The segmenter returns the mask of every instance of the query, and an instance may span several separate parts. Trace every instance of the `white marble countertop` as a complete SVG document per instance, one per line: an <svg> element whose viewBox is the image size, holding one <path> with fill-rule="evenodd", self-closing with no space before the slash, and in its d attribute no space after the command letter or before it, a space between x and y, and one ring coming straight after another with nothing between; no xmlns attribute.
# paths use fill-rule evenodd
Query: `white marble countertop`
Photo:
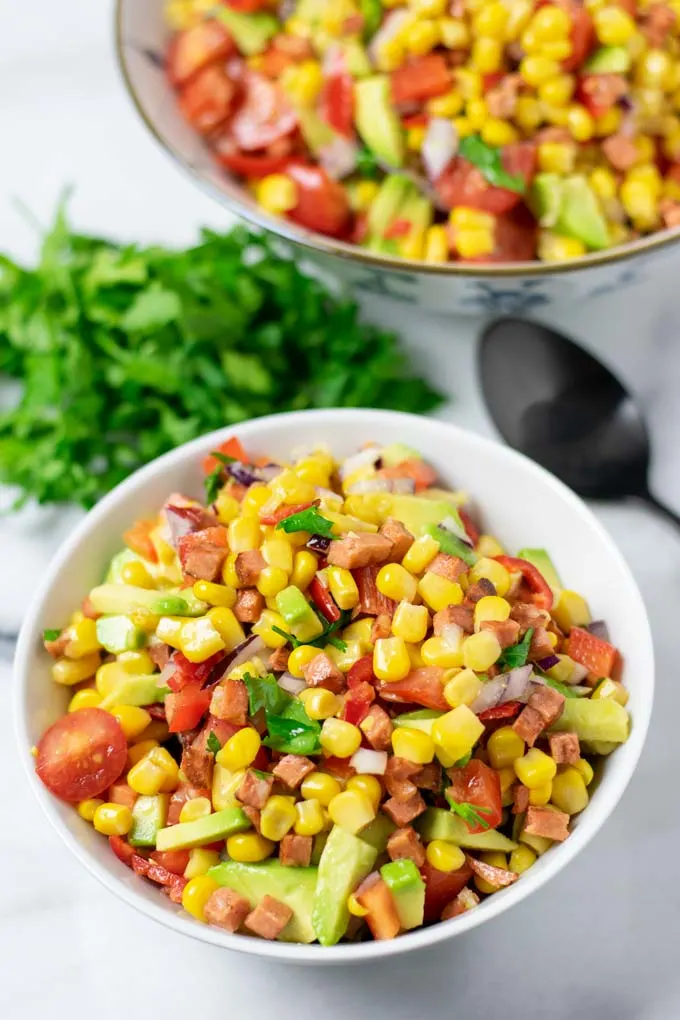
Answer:
<svg viewBox="0 0 680 1020"><path fill-rule="evenodd" d="M577 1015L597 1020L668 1020L680 1016L680 972L677 966L680 902L675 862L679 840L677 738L680 696L677 672L677 613L680 602L680 534L642 508L618 506L597 509L637 576L650 612L658 658L658 698L648 743L637 774L614 816L580 858L546 888L495 922L430 952L366 968L301 970L263 964L182 938L131 912L82 872L40 815L17 760L9 703L11 643L39 573L78 513L30 512L0 521L3 580L0 590L0 680L6 693L0 720L0 773L4 778L4 835L0 843L0 972L0 1016L7 1020L153 1017L175 1020L188 1016L344 1020L351 1015L408 1020L427 1011L438 1017L505 1017L509 1020L565 1020ZM133 239L179 243L190 242L200 224L225 227L229 217L183 178L156 147L132 112L114 67L110 5L89 0L35 0L29 5L0 0L3 30L0 36L0 138L0 247L28 260L35 253L36 234L12 202L20 198L41 222L48 222L59 192L68 182L76 187L70 210L77 227ZM554 318L615 365L637 392L648 413L655 446L653 480L657 493L680 508L679 304L670 271L637 290L604 298L585 307L562 309ZM473 385L475 321L426 321L415 312L375 300L366 305L366 315L399 325L426 368L455 398L443 416L491 435L492 429Z"/></svg>

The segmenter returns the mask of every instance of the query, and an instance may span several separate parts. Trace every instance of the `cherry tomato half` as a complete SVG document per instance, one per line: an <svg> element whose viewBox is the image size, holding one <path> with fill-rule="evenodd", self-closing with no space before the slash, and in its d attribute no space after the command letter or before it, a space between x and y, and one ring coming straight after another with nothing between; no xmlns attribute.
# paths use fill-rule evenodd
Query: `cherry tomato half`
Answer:
<svg viewBox="0 0 680 1020"><path fill-rule="evenodd" d="M275 84L263 76L251 71L243 73L242 82L245 89L245 96L242 104L231 121L230 134L239 149L248 152L265 149L295 130L298 120L296 112L289 104L282 90Z"/></svg>
<svg viewBox="0 0 680 1020"><path fill-rule="evenodd" d="M350 208L347 193L341 184L330 177L322 168L297 162L289 164L286 174L295 182L298 198L297 205L289 213L290 218L307 228L331 236L338 236L344 233L350 221Z"/></svg>
<svg viewBox="0 0 680 1020"><path fill-rule="evenodd" d="M450 770L451 785L447 791L453 800L459 803L469 803L479 810L480 817L484 819L482 825L468 825L469 833L474 834L496 828L502 819L502 811L500 781L497 771L478 759L472 758L464 768Z"/></svg>
<svg viewBox="0 0 680 1020"><path fill-rule="evenodd" d="M111 714L99 708L87 708L61 717L44 733L38 745L36 772L44 784L54 795L67 802L75 802L98 797L120 777L125 768L127 760L127 740L118 720Z"/></svg>

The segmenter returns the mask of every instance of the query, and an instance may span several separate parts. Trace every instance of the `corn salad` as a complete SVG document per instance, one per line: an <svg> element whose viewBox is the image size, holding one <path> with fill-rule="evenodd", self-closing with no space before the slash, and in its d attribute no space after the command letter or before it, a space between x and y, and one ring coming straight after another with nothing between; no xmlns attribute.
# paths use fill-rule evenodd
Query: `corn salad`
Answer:
<svg viewBox="0 0 680 1020"><path fill-rule="evenodd" d="M598 759L628 739L629 721L619 653L581 593L565 588L546 550L528 548L510 556L495 536L479 532L462 493L449 489L417 452L399 443L381 447L373 444L338 462L326 448L311 448L279 464L231 439L205 459L206 501L174 494L155 517L134 523L105 575L62 628L44 632L55 682L69 689L68 709L44 734L35 751L36 771L46 786L104 836L122 863L161 887L197 921L259 937L331 945L343 939L383 938L455 916L518 879L553 844L568 838L572 818L586 809Z"/></svg>

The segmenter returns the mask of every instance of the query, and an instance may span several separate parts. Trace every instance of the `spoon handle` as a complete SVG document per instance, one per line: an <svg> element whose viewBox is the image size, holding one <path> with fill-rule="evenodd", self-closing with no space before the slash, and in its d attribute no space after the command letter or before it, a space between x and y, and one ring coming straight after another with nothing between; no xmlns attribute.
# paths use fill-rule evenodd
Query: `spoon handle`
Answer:
<svg viewBox="0 0 680 1020"><path fill-rule="evenodd" d="M647 491L640 496L643 502L671 521L678 527L680 527L680 515L658 500L654 495Z"/></svg>

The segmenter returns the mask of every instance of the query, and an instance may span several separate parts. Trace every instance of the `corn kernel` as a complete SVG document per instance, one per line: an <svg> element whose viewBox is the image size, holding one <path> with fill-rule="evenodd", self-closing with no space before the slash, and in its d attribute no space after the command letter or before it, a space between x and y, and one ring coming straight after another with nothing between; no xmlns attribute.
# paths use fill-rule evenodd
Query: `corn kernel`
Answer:
<svg viewBox="0 0 680 1020"><path fill-rule="evenodd" d="M220 863L220 857L217 851L200 848L195 848L190 850L189 855L189 860L184 872L184 877L190 880L206 874L213 867Z"/></svg>
<svg viewBox="0 0 680 1020"><path fill-rule="evenodd" d="M581 775L586 786L589 786L594 777L594 772L592 767L586 759L580 758L572 767L576 769Z"/></svg>
<svg viewBox="0 0 680 1020"><path fill-rule="evenodd" d="M162 747L158 746L153 748L130 769L127 778L128 785L138 794L149 796L154 796L162 792L170 792L176 788L179 780L179 767L168 751Z"/></svg>
<svg viewBox="0 0 680 1020"><path fill-rule="evenodd" d="M340 783L333 777L323 772L316 771L307 775L303 780L300 789L302 797L306 800L316 800L324 807L328 807L330 803L341 791Z"/></svg>
<svg viewBox="0 0 680 1020"><path fill-rule="evenodd" d="M273 493L281 498L285 504L290 505L313 501L316 497L315 487L310 483L300 478L291 470L286 469L279 474L270 484Z"/></svg>
<svg viewBox="0 0 680 1020"><path fill-rule="evenodd" d="M596 687L591 696L593 700L608 699L616 701L620 705L624 706L628 703L629 697L629 693L622 683L605 677Z"/></svg>
<svg viewBox="0 0 680 1020"><path fill-rule="evenodd" d="M180 649L189 661L195 663L200 663L204 661L225 648L225 643L209 616L187 620L183 625L180 637ZM232 612L226 609L222 612Z"/></svg>
<svg viewBox="0 0 680 1020"><path fill-rule="evenodd" d="M288 574L282 569L278 567L268 566L261 570L256 583L257 590L263 595L267 597L275 596L287 586L289 582Z"/></svg>
<svg viewBox="0 0 680 1020"><path fill-rule="evenodd" d="M414 576L399 563L390 563L381 567L376 578L376 586L381 594L396 601L402 601L411 602L415 597L417 590L417 582Z"/></svg>
<svg viewBox="0 0 680 1020"><path fill-rule="evenodd" d="M615 198L617 193L617 180L613 173L608 169L604 167L598 167L589 174L589 183L591 188L599 198L606 200Z"/></svg>
<svg viewBox="0 0 680 1020"><path fill-rule="evenodd" d="M151 717L148 711L143 708L129 705L113 705L109 711L119 722L128 741L132 741L142 734L151 721Z"/></svg>
<svg viewBox="0 0 680 1020"><path fill-rule="evenodd" d="M482 631L466 638L463 643L463 665L477 672L484 672L498 660L502 650L496 635L490 631Z"/></svg>
<svg viewBox="0 0 680 1020"><path fill-rule="evenodd" d="M525 755L514 760L513 766L518 779L531 790L538 787L554 778L556 774L557 768L555 761L548 755L536 748L530 748Z"/></svg>
<svg viewBox="0 0 680 1020"><path fill-rule="evenodd" d="M458 672L446 682L443 692L446 701L453 709L461 705L469 705L473 703L481 692L483 684L471 669L463 669Z"/></svg>
<svg viewBox="0 0 680 1020"><path fill-rule="evenodd" d="M430 115L435 117L450 118L454 117L462 111L464 103L463 99L458 91L453 90L443 95L434 97L428 101L426 105L427 111Z"/></svg>
<svg viewBox="0 0 680 1020"><path fill-rule="evenodd" d="M362 918L367 916L370 911L359 902L354 893L351 893L347 899L347 908L351 916Z"/></svg>
<svg viewBox="0 0 680 1020"><path fill-rule="evenodd" d="M207 617L221 638L227 651L231 651L245 641L245 634L240 623L236 618L232 610L225 607L217 607L208 611Z"/></svg>
<svg viewBox="0 0 680 1020"><path fill-rule="evenodd" d="M68 706L68 712L72 712L87 708L96 707L100 704L102 697L97 690L86 688L76 692L71 699Z"/></svg>
<svg viewBox="0 0 680 1020"><path fill-rule="evenodd" d="M261 739L257 731L251 727L247 727L238 731L230 737L216 754L216 761L222 766L232 771L244 769L251 765L258 753L261 745Z"/></svg>
<svg viewBox="0 0 680 1020"><path fill-rule="evenodd" d="M516 776L513 768L511 767L497 768L502 795L510 792L511 796L510 804L512 802L512 789L516 782ZM487 745L487 754L489 754L488 749Z"/></svg>
<svg viewBox="0 0 680 1020"><path fill-rule="evenodd" d="M542 261L551 262L563 261L580 257L585 254L586 250L582 242L575 238L555 234L549 231L539 231L538 256Z"/></svg>
<svg viewBox="0 0 680 1020"><path fill-rule="evenodd" d="M487 744L487 748L490 764L496 769L501 769L513 765L514 761L525 754L525 742L511 726L503 726L493 732L489 737Z"/></svg>
<svg viewBox="0 0 680 1020"><path fill-rule="evenodd" d="M438 871L447 872L458 871L465 863L465 856L464 852L460 847L453 843L438 839L432 841L427 845L426 852L426 857L429 864Z"/></svg>
<svg viewBox="0 0 680 1020"><path fill-rule="evenodd" d="M489 116L487 105L485 100L480 97L468 99L466 106L466 116L473 129L479 131L486 122Z"/></svg>
<svg viewBox="0 0 680 1020"><path fill-rule="evenodd" d="M453 123L456 133L459 139L463 139L476 133L476 129L467 117L460 116L453 119Z"/></svg>
<svg viewBox="0 0 680 1020"><path fill-rule="evenodd" d="M540 84L538 88L538 93L540 100L549 105L562 106L566 106L571 99L575 86L575 82L572 76L567 74L561 74L558 76L548 80Z"/></svg>
<svg viewBox="0 0 680 1020"><path fill-rule="evenodd" d="M469 575L470 583L476 583L483 579L491 581L494 585L498 596L503 597L509 591L511 583L511 578L509 573L505 567L494 559L488 558L488 556L483 556L470 568ZM494 556L502 554L494 552Z"/></svg>
<svg viewBox="0 0 680 1020"><path fill-rule="evenodd" d="M574 104L568 107L566 125L571 135L575 141L581 143L589 141L593 136L595 128L595 123L593 118L586 108L578 104Z"/></svg>
<svg viewBox="0 0 680 1020"><path fill-rule="evenodd" d="M240 513L240 503L234 497L229 495L227 491L224 490L219 493L215 502L215 507L219 522L225 525L236 518Z"/></svg>
<svg viewBox="0 0 680 1020"><path fill-rule="evenodd" d="M297 678L304 678L304 669L319 653L319 649L313 646L301 645L290 653L287 666L287 671Z"/></svg>
<svg viewBox="0 0 680 1020"><path fill-rule="evenodd" d="M232 587L228 585L222 585L202 580L198 580L193 586L193 591L196 597L212 606L219 606L232 609L235 604L236 600L236 590Z"/></svg>
<svg viewBox="0 0 680 1020"><path fill-rule="evenodd" d="M373 670L378 679L388 682L394 682L402 679L410 672L411 664L406 644L403 639L396 637L378 639L375 643L373 655Z"/></svg>
<svg viewBox="0 0 680 1020"><path fill-rule="evenodd" d="M553 780L551 802L560 810L572 815L576 814L584 810L588 803L589 797L583 775L577 768L569 767L557 774Z"/></svg>
<svg viewBox="0 0 680 1020"><path fill-rule="evenodd" d="M434 742L428 734L421 730L409 727L396 727L392 733L392 747L395 755L401 757L418 764L427 764L433 760L435 752Z"/></svg>
<svg viewBox="0 0 680 1020"><path fill-rule="evenodd" d="M594 12L593 17L596 34L600 42L606 46L623 46L636 34L636 24L629 14L620 7L613 5L607 5Z"/></svg>
<svg viewBox="0 0 680 1020"><path fill-rule="evenodd" d="M530 847L520 844L516 849L511 852L509 860L509 869L518 874L522 874L534 864L537 858L536 854Z"/></svg>
<svg viewBox="0 0 680 1020"><path fill-rule="evenodd" d="M432 727L431 735L436 747L437 756L445 767L450 767L459 759L470 752L484 730L484 726L475 714L465 705L461 705L435 720Z"/></svg>
<svg viewBox="0 0 680 1020"><path fill-rule="evenodd" d="M99 652L95 652L74 660L64 658L59 659L53 664L51 672L53 680L57 683L70 686L80 683L92 677L100 666L101 661Z"/></svg>
<svg viewBox="0 0 680 1020"><path fill-rule="evenodd" d="M96 633L96 624L94 620L83 617L83 619L70 626L68 630L69 641L64 650L65 656L70 659L80 659L98 652L101 646Z"/></svg>
<svg viewBox="0 0 680 1020"><path fill-rule="evenodd" d="M314 836L323 831L325 822L322 808L318 800L303 800L295 803L296 818L294 826L295 833L302 836Z"/></svg>
<svg viewBox="0 0 680 1020"><path fill-rule="evenodd" d="M463 666L463 657L461 643L454 645L444 640L443 636L433 636L424 642L420 650L424 664L430 666L436 666L446 669Z"/></svg>
<svg viewBox="0 0 680 1020"><path fill-rule="evenodd" d="M539 786L529 790L529 801L530 805L541 806L548 804L551 798L553 784L552 780L548 780Z"/></svg>
<svg viewBox="0 0 680 1020"><path fill-rule="evenodd" d="M503 57L503 44L498 38L482 37L474 39L470 56L470 65L483 74L492 73L498 71L501 66Z"/></svg>
<svg viewBox="0 0 680 1020"><path fill-rule="evenodd" d="M495 40L504 40L505 32L509 17L507 8L497 0L492 0L492 2L486 3L477 10L472 20L474 34L478 37L488 37Z"/></svg>
<svg viewBox="0 0 680 1020"><path fill-rule="evenodd" d="M340 699L335 694L328 690L323 688L310 688L301 692L299 698L303 703L308 716L312 719L317 720L325 720L334 716L339 712L341 705ZM316 651L318 655L318 649Z"/></svg>
<svg viewBox="0 0 680 1020"><path fill-rule="evenodd" d="M291 178L281 173L267 175L254 183L254 189L255 199L265 210L274 214L281 214L289 211L297 205L298 197L296 184Z"/></svg>
<svg viewBox="0 0 680 1020"><path fill-rule="evenodd" d="M448 236L445 228L441 226L433 226L428 228L425 234L425 243L423 255L424 260L431 263L443 263L448 261Z"/></svg>
<svg viewBox="0 0 680 1020"><path fill-rule="evenodd" d="M575 161L576 149L573 144L558 142L545 142L538 145L538 162L542 171L560 174L568 174L573 172Z"/></svg>
<svg viewBox="0 0 680 1020"><path fill-rule="evenodd" d="M516 123L526 132L532 131L542 123L543 119L542 107L538 100L531 96L520 95L517 99L514 118Z"/></svg>
<svg viewBox="0 0 680 1020"><path fill-rule="evenodd" d="M205 923L205 907L212 894L220 887L213 878L206 874L201 874L189 880L183 890L182 895L182 907L198 921Z"/></svg>
<svg viewBox="0 0 680 1020"><path fill-rule="evenodd" d="M415 605L404 601L399 603L392 619L392 632L395 637L401 638L406 642L414 644L424 640L429 624L429 614L427 608L422 605Z"/></svg>
<svg viewBox="0 0 680 1020"><path fill-rule="evenodd" d="M505 32L506 40L511 41L518 40L524 31L533 13L533 0L514 0L513 4L509 6L509 16Z"/></svg>
<svg viewBox="0 0 680 1020"><path fill-rule="evenodd" d="M193 797L186 801L182 806L179 817L179 822L191 822L209 816L212 812L212 807L211 800L206 797Z"/></svg>
<svg viewBox="0 0 680 1020"><path fill-rule="evenodd" d="M598 137L604 137L616 133L621 125L622 117L622 112L619 107L615 106L600 117L595 118L595 132Z"/></svg>
<svg viewBox="0 0 680 1020"><path fill-rule="evenodd" d="M377 196L380 189L377 181L367 180L359 180L352 191L352 207L358 212L364 212L368 210Z"/></svg>
<svg viewBox="0 0 680 1020"><path fill-rule="evenodd" d="M95 813L100 806L104 804L103 800L94 798L81 801L77 807L77 811L80 817L89 822L93 821Z"/></svg>
<svg viewBox="0 0 680 1020"><path fill-rule="evenodd" d="M334 824L338 825L347 831L354 835L372 821L376 813L370 800L363 794L356 791L346 790L333 798L328 806L329 815Z"/></svg>
<svg viewBox="0 0 680 1020"><path fill-rule="evenodd" d="M499 622L507 620L510 614L510 604L504 599L498 596L484 596L476 603L474 613L474 623L476 632L480 629L482 623L490 621Z"/></svg>
<svg viewBox="0 0 680 1020"><path fill-rule="evenodd" d="M159 745L158 741L154 739L145 739L134 744L128 749L127 764L128 771L150 751Z"/></svg>
<svg viewBox="0 0 680 1020"><path fill-rule="evenodd" d="M262 836L271 841L280 841L290 830L296 822L297 814L294 804L284 796L275 795L269 797L261 813L260 822L260 828Z"/></svg>
<svg viewBox="0 0 680 1020"><path fill-rule="evenodd" d="M482 126L481 133L482 140L487 144L494 147L501 147L516 142L518 139L517 131L508 123L496 118L491 118Z"/></svg>
<svg viewBox="0 0 680 1020"><path fill-rule="evenodd" d="M538 9L531 19L527 31L531 31L533 38L540 44L564 39L569 35L571 28L569 16L565 10L553 4Z"/></svg>
<svg viewBox="0 0 680 1020"><path fill-rule="evenodd" d="M403 40L399 37L386 40L376 47L375 62L377 70L381 72L389 72L397 69L404 61L406 54Z"/></svg>
<svg viewBox="0 0 680 1020"><path fill-rule="evenodd" d="M318 559L314 554L306 550L301 550L295 553L293 563L293 569L290 580L290 583L302 591L306 590L315 575L318 568Z"/></svg>
<svg viewBox="0 0 680 1020"><path fill-rule="evenodd" d="M373 650L372 631L374 620L370 616L363 619L355 621L345 628L343 632L343 638L346 642L357 641L361 647L362 653Z"/></svg>
<svg viewBox="0 0 680 1020"><path fill-rule="evenodd" d="M123 836L131 829L133 819L130 808L122 804L108 803L100 803L95 810L92 819L95 830L107 836Z"/></svg>
<svg viewBox="0 0 680 1020"><path fill-rule="evenodd" d="M338 566L330 566L327 571L329 589L336 603L341 610L353 609L359 602L359 593L357 585L350 571Z"/></svg>
<svg viewBox="0 0 680 1020"><path fill-rule="evenodd" d="M467 49L470 44L470 33L467 25L464 20L460 19L444 17L439 22L439 31L442 44L447 48L452 50L461 49Z"/></svg>
<svg viewBox="0 0 680 1020"><path fill-rule="evenodd" d="M438 553L440 549L439 543L432 536L426 535L417 539L405 555L402 561L403 567L412 574L421 574Z"/></svg>
<svg viewBox="0 0 680 1020"><path fill-rule="evenodd" d="M591 621L591 614L586 600L576 592L564 589L559 594L556 604L553 608L552 613L560 628L567 633L575 626L580 627L586 627Z"/></svg>
<svg viewBox="0 0 680 1020"><path fill-rule="evenodd" d="M276 844L255 832L246 832L229 836L226 842L227 854L232 860L243 863L258 863L271 855Z"/></svg>
<svg viewBox="0 0 680 1020"><path fill-rule="evenodd" d="M331 718L326 718L321 729L320 740L321 745L328 754L342 758L351 757L358 749L361 743L361 732L358 727L341 719Z"/></svg>
<svg viewBox="0 0 680 1020"><path fill-rule="evenodd" d="M558 76L561 70L559 62L544 56L536 54L525 56L522 60L519 67L519 72L525 83L533 87L537 87L549 80Z"/></svg>
<svg viewBox="0 0 680 1020"><path fill-rule="evenodd" d="M436 612L450 605L459 605L463 600L463 592L459 583L452 582L441 576L427 571L418 583L417 590L432 611Z"/></svg>
<svg viewBox="0 0 680 1020"><path fill-rule="evenodd" d="M254 517L240 517L231 521L227 527L229 548L232 553L236 554L240 552L251 551L259 548L261 535L259 521Z"/></svg>
<svg viewBox="0 0 680 1020"><path fill-rule="evenodd" d="M163 642L176 649L180 649L182 642L182 629L185 622L185 618L169 617L161 617L158 622L155 632L157 637ZM107 668L105 665L102 670Z"/></svg>
<svg viewBox="0 0 680 1020"><path fill-rule="evenodd" d="M346 784L346 790L357 792L366 797L372 803L375 812L377 812L382 796L382 787L380 781L375 775L365 774L358 774L350 778Z"/></svg>
<svg viewBox="0 0 680 1020"><path fill-rule="evenodd" d="M410 26L404 36L404 41L407 51L414 56L421 56L430 52L440 42L440 36L438 24L434 21L429 19L421 19Z"/></svg>
<svg viewBox="0 0 680 1020"><path fill-rule="evenodd" d="M653 191L646 183L627 179L621 184L620 193L621 201L627 214L638 229L652 229L657 223L659 219L658 205Z"/></svg>
<svg viewBox="0 0 680 1020"><path fill-rule="evenodd" d="M476 258L486 254L493 252L495 245L494 233L492 231L475 229L458 230L455 235L455 246L458 253L461 257L467 259Z"/></svg>

